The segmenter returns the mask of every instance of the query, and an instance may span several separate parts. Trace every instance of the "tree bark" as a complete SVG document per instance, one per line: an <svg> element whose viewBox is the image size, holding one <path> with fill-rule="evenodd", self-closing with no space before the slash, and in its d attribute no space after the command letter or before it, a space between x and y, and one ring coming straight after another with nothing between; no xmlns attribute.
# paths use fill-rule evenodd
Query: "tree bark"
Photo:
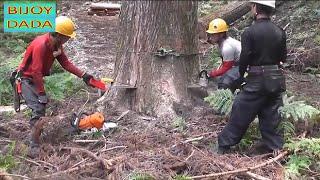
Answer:
<svg viewBox="0 0 320 180"><path fill-rule="evenodd" d="M176 116L174 109L176 104L183 105L187 105L191 103L187 87L189 83L195 82L199 71L199 59L197 55L198 49L197 22L197 1L180 1L126 1L122 3L120 18L120 35L118 51L115 66L114 77L115 81L114 88L109 92L105 101L111 106L120 107L125 107L145 114L157 116ZM168 50L173 50L178 54L160 57L155 54L159 48L164 48ZM125 84L136 89L124 89L115 87Z"/></svg>

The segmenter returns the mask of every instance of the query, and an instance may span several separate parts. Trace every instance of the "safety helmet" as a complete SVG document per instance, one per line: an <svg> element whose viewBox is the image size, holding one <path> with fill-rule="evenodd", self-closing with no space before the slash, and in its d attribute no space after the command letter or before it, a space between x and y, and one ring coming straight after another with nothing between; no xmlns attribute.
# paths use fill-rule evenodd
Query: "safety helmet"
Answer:
<svg viewBox="0 0 320 180"><path fill-rule="evenodd" d="M220 33L223 32L227 32L228 30L228 26L226 22L222 19L220 18L218 18L213 20L209 23L209 27L207 31L206 32L210 34Z"/></svg>
<svg viewBox="0 0 320 180"><path fill-rule="evenodd" d="M59 33L63 35L68 36L72 38L74 38L76 35L75 30L75 26L72 20L69 18L65 16L58 16L60 17L56 17L55 22L56 27L55 28L55 32Z"/></svg>
<svg viewBox="0 0 320 180"><path fill-rule="evenodd" d="M255 3L263 5L270 7L275 8L275 0L249 0L249 2Z"/></svg>

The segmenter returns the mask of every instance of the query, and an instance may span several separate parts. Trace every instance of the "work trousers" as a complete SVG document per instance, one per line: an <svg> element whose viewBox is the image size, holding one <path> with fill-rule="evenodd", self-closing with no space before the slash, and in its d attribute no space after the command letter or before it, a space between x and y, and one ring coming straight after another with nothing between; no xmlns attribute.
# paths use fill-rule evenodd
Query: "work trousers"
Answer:
<svg viewBox="0 0 320 180"><path fill-rule="evenodd" d="M38 94L36 91L35 85L33 83L31 79L26 78L22 78L22 96L25 101L27 105L32 111L31 118L29 122L32 128L38 119L39 120L41 117L45 116L45 113L46 105L39 102L38 95Z"/></svg>
<svg viewBox="0 0 320 180"><path fill-rule="evenodd" d="M280 115L278 111L279 107L283 105L282 98L282 93L269 94L265 94L262 84L263 82L262 78L249 78L248 84L244 86L243 90L235 97L229 122L227 124L222 131L218 136L218 143L220 147L229 147L235 145L239 143L249 126L252 121L258 116L259 122L259 127L262 137L262 143L268 147L271 150L281 149L284 143L282 131L278 127L281 120Z"/></svg>

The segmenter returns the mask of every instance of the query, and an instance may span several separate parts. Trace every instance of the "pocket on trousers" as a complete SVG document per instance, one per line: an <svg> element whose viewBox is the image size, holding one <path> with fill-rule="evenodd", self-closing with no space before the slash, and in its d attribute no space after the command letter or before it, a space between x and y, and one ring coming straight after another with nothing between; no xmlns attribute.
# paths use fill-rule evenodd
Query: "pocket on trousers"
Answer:
<svg viewBox="0 0 320 180"><path fill-rule="evenodd" d="M264 76L264 89L267 93L274 94L284 92L286 91L285 76L281 74L269 74Z"/></svg>

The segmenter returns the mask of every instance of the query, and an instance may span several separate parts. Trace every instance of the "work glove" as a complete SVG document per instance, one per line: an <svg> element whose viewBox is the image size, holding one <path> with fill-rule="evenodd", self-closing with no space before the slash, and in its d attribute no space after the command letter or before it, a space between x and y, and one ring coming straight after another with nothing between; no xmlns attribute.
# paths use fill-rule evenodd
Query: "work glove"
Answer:
<svg viewBox="0 0 320 180"><path fill-rule="evenodd" d="M85 73L82 77L83 81L89 86L91 86L89 82L91 78L92 80L93 76L89 74Z"/></svg>
<svg viewBox="0 0 320 180"><path fill-rule="evenodd" d="M38 101L42 104L47 104L48 102L48 98L45 93L40 93L38 97Z"/></svg>

